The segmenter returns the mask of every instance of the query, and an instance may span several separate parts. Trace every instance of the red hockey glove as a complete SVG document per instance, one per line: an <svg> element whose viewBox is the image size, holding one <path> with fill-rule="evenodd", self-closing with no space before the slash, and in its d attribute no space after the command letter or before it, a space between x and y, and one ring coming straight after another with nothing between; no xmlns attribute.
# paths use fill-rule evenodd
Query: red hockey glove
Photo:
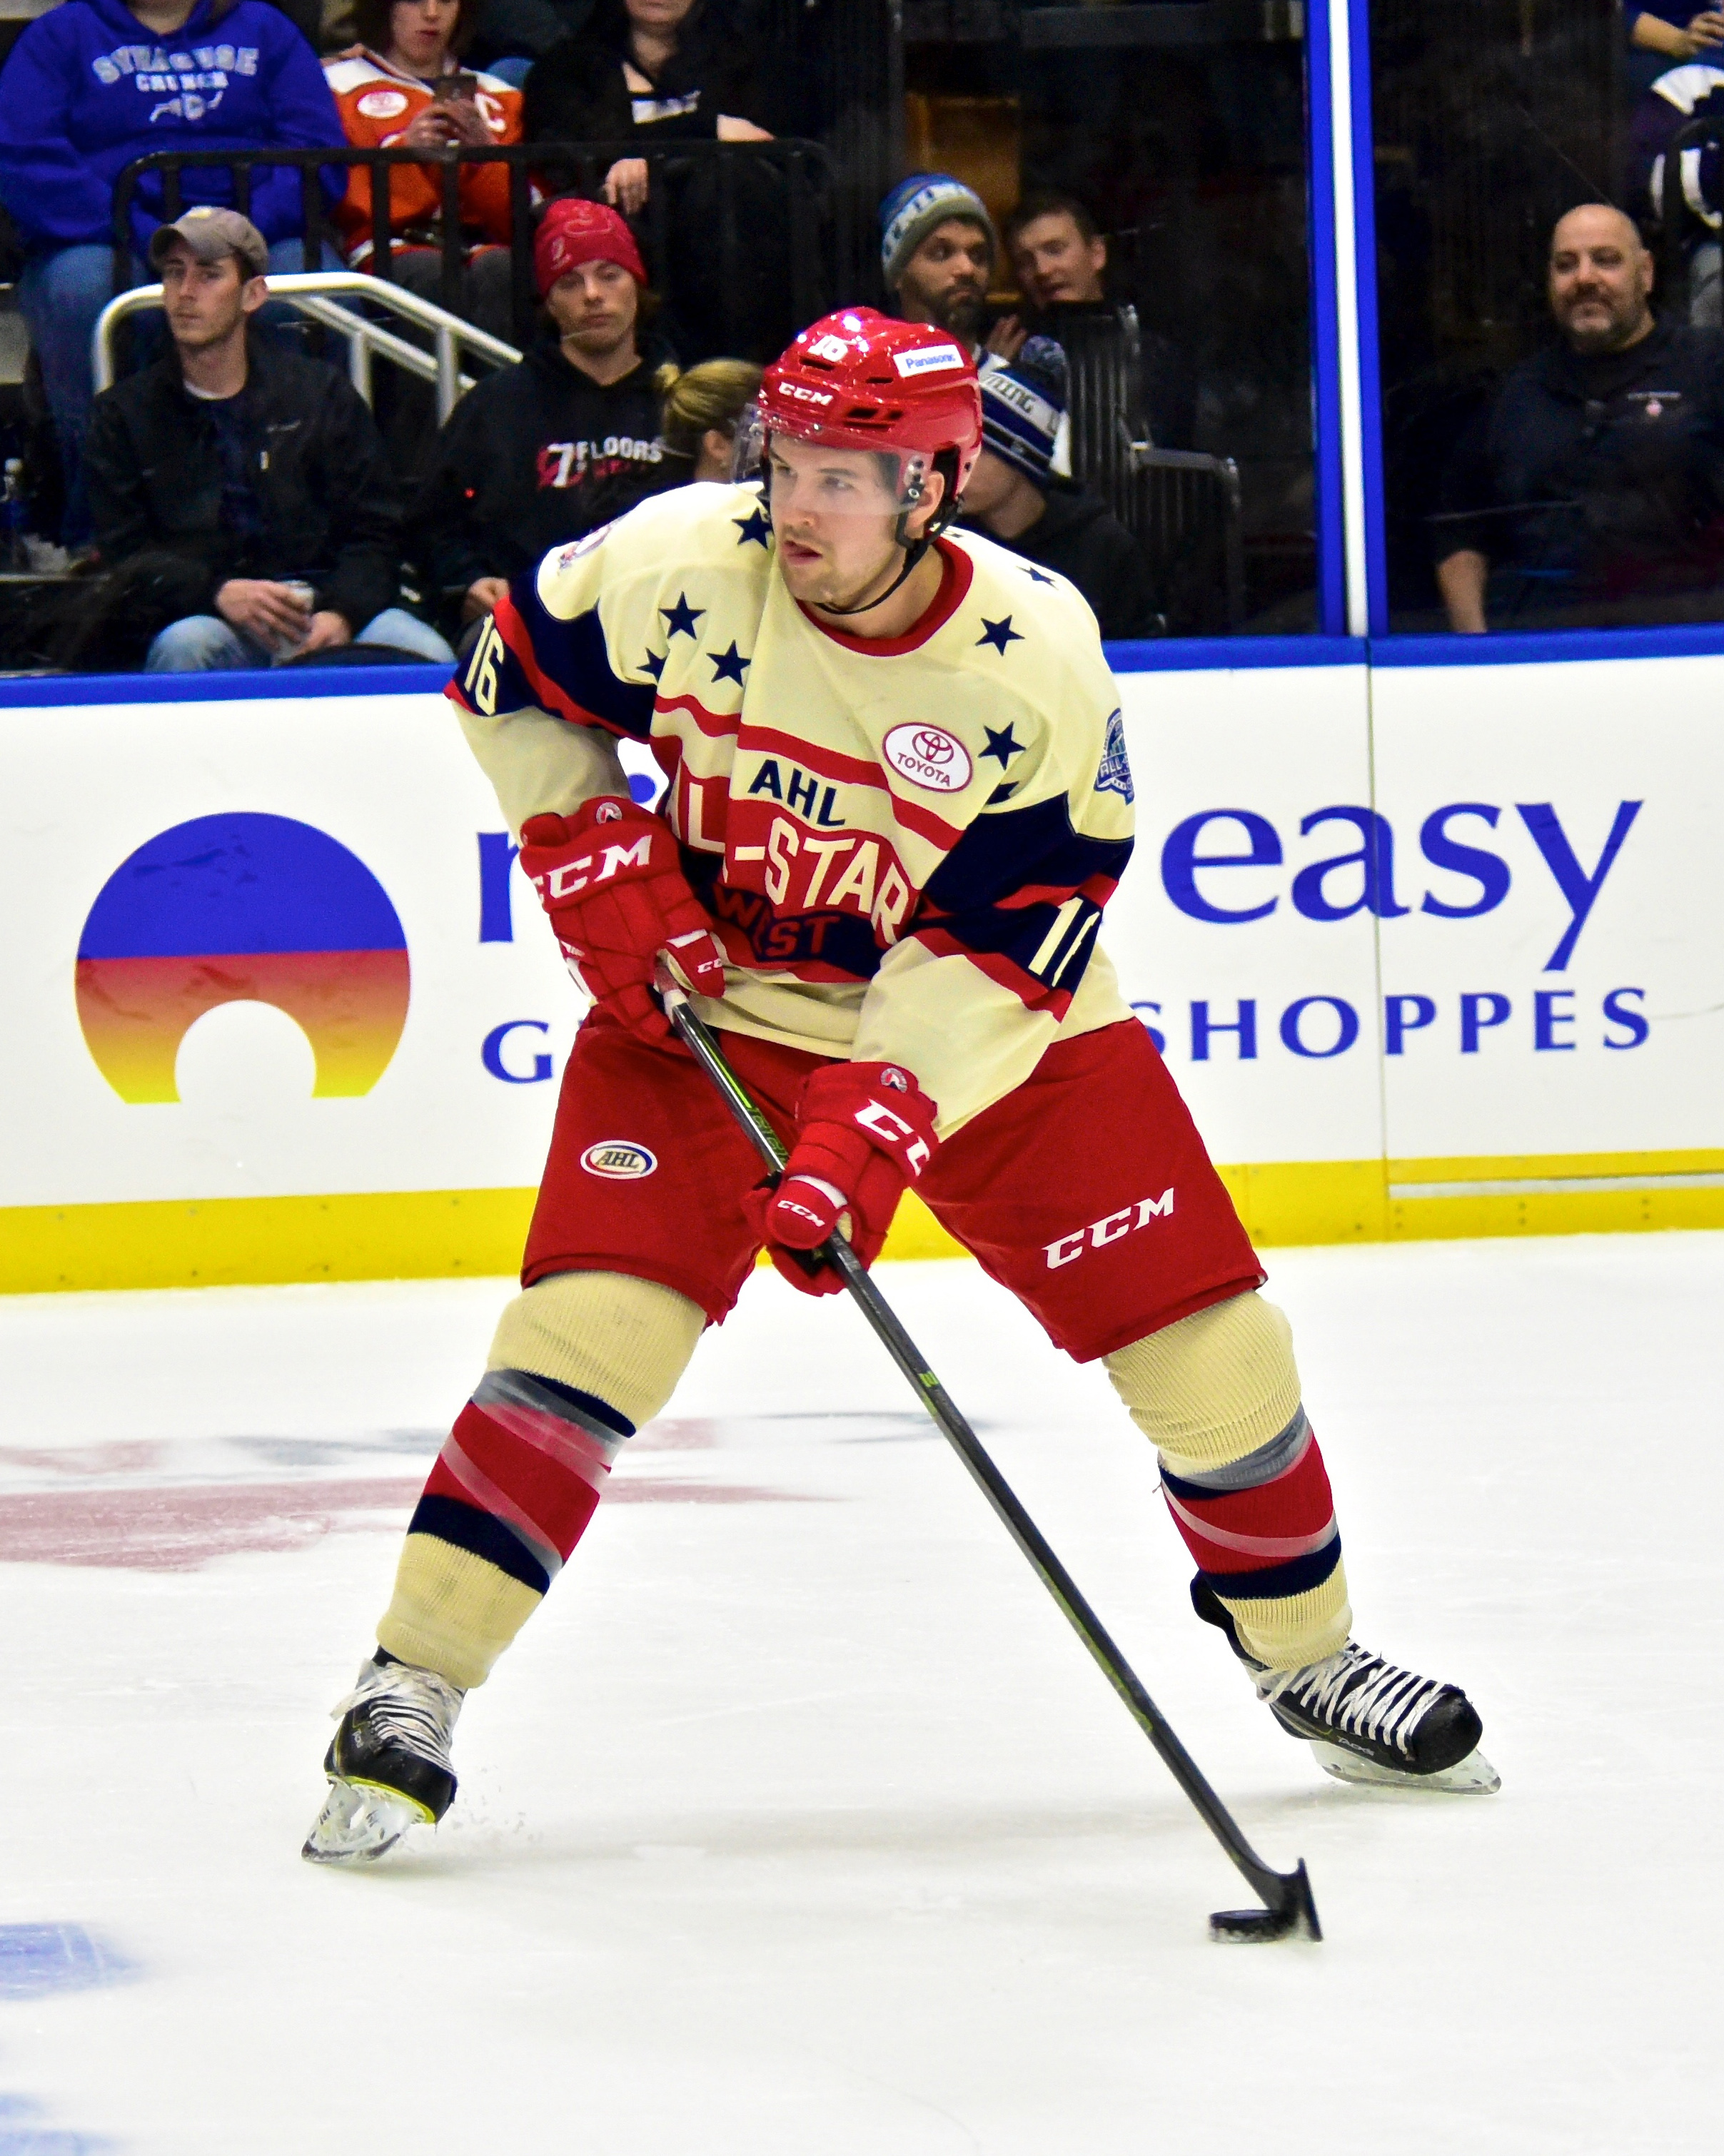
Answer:
<svg viewBox="0 0 1724 2156"><path fill-rule="evenodd" d="M910 1073L894 1065L872 1061L821 1066L806 1080L798 1102L798 1134L776 1189L762 1185L747 1194L744 1209L776 1267L800 1291L818 1296L840 1291L843 1279L830 1264L810 1273L790 1253L813 1251L840 1229L865 1267L877 1257L903 1188L917 1179L934 1157L936 1106Z"/></svg>
<svg viewBox="0 0 1724 2156"><path fill-rule="evenodd" d="M693 992L715 998L723 994L723 959L708 916L692 893L681 870L676 839L661 818L615 796L589 800L572 819L548 814L531 818L522 826L521 865L538 892L571 973L596 1004L645 1040L663 1040L672 1030L648 988L661 949Z"/></svg>

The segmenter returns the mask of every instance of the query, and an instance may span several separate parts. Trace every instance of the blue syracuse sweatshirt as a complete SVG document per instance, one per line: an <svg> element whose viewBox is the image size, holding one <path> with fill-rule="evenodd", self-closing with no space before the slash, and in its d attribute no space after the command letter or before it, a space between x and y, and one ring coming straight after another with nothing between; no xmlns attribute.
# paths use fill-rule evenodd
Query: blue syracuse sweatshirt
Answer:
<svg viewBox="0 0 1724 2156"><path fill-rule="evenodd" d="M33 255L111 239L113 182L127 162L152 151L338 146L345 137L319 62L291 22L265 0L198 0L187 22L167 38L157 38L121 0L64 0L23 32L0 74L0 195ZM301 231L300 173L292 167L255 169L249 216L271 242ZM231 177L219 167L183 172L183 203L234 203ZM134 198L133 234L141 253L162 218L162 176L147 175ZM346 174L323 167L328 198L338 199Z"/></svg>

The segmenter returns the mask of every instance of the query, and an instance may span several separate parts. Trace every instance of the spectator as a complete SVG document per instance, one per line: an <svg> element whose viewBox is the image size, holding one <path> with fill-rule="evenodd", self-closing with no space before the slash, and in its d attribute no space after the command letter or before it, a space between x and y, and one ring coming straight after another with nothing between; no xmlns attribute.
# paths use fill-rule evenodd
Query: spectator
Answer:
<svg viewBox="0 0 1724 2156"><path fill-rule="evenodd" d="M1047 193L1027 197L1007 221L1005 240L1023 295L1032 313L1042 313L1056 303L1099 305L1106 299L1103 280L1109 259L1108 246L1086 207L1075 196Z"/></svg>
<svg viewBox="0 0 1724 2156"><path fill-rule="evenodd" d="M949 174L919 172L901 182L885 197L880 207L882 275L898 313L905 320L931 324L950 333L974 357L980 352L989 322L988 294L998 254L998 237L988 210L975 192ZM1009 358L1022 339L1015 322L1001 325L1008 333L995 348Z"/></svg>
<svg viewBox="0 0 1724 2156"><path fill-rule="evenodd" d="M1698 60L1665 71L1637 100L1631 113L1630 132L1634 187L1654 224L1662 223L1666 153L1675 137L1691 121L1724 116L1724 66ZM1719 146L1716 141L1687 147L1681 154L1680 195L1693 226L1678 212L1678 230L1687 257L1688 319L1693 325L1716 329L1724 326L1724 308L1721 308L1721 252L1717 235L1724 220L1724 196Z"/></svg>
<svg viewBox="0 0 1724 2156"><path fill-rule="evenodd" d="M154 234L149 259L162 277L171 345L161 360L95 399L86 459L98 540L105 561L119 567L145 551L184 564L188 611L155 635L144 664L150 671L259 666L358 644L396 648L405 656L450 662L450 647L398 605L398 516L389 473L368 412L349 382L326 365L247 333L250 319L265 301L267 248L259 230L234 212L200 207Z"/></svg>
<svg viewBox="0 0 1724 2156"><path fill-rule="evenodd" d="M533 141L640 141L641 147L686 140L762 141L773 139L762 123L765 93L756 61L742 41L725 36L699 0L600 0L587 30L556 47L534 65L525 90L526 134ZM604 177L603 198L630 217L637 214L648 199L649 169L643 155L615 160Z"/></svg>
<svg viewBox="0 0 1724 2156"><path fill-rule="evenodd" d="M661 393L661 432L667 484L730 480L733 471L736 434L745 411L755 397L762 376L761 367L749 362L718 357L682 372L672 372Z"/></svg>
<svg viewBox="0 0 1724 2156"><path fill-rule="evenodd" d="M452 146L484 147L521 140L521 93L497 78L462 71L458 58L471 40L478 0L358 0L353 13L362 43L323 64L348 141L357 146L439 150ZM507 167L493 163L465 166L460 173L459 196L463 235L476 234L478 244L466 251L461 311L466 318L505 340L511 332L510 189ZM390 223L399 246L390 265L403 286L430 300L440 298L442 174L435 167L398 165L390 174ZM352 268L371 270L374 245L371 177L364 168L353 168L337 215Z"/></svg>
<svg viewBox="0 0 1724 2156"><path fill-rule="evenodd" d="M1719 59L1724 42L1724 12L1694 13L1691 0L1655 0L1645 9L1634 5L1634 0L1624 0L1623 19L1628 27L1627 47L1621 55L1621 93L1626 103L1631 106L1660 74L1696 59Z"/></svg>
<svg viewBox="0 0 1724 2156"><path fill-rule="evenodd" d="M1724 43L1724 13L1712 9L1693 13L1680 0L1656 0L1650 8L1629 10L1630 44L1639 50L1683 63L1706 55Z"/></svg>
<svg viewBox="0 0 1724 2156"><path fill-rule="evenodd" d="M1114 312L1104 283L1109 263L1109 244L1085 204L1071 194L1047 192L1027 196L1006 223L1006 244L1027 305L1029 327L1058 339L1062 323L1075 310ZM1136 327L1135 311L1130 317L1139 347L1135 377L1128 385L1128 424L1136 439L1146 439L1157 448L1190 449L1195 438L1196 384L1171 341L1154 331Z"/></svg>
<svg viewBox="0 0 1724 2156"><path fill-rule="evenodd" d="M1104 638L1142 638L1165 633L1145 559L1133 536L1099 499L1052 475L1053 449L1065 409L1067 370L1064 352L1051 338L1028 337L1010 367L996 360L985 366L980 375L983 419L983 447L959 506L963 517L1024 558L1067 578L1091 605Z"/></svg>
<svg viewBox="0 0 1724 2156"><path fill-rule="evenodd" d="M669 481L659 429L658 388L675 374L664 346L641 343L652 303L644 266L629 227L610 208L567 198L551 204L536 236L533 271L554 331L530 350L519 366L490 375L458 404L439 438L434 461L412 511L413 548L422 568L464 624L477 620L499 602L511 578L528 570L548 551L605 522Z"/></svg>
<svg viewBox="0 0 1724 2156"><path fill-rule="evenodd" d="M91 400L90 344L95 318L113 292L112 190L121 169L148 151L325 146L342 143L340 123L316 58L286 16L265 0L64 0L25 28L0 74L0 198L18 228L28 254L19 290L54 422L67 488L62 536L69 546L88 539L90 519L80 466ZM250 215L269 245L269 267L279 272L303 268L301 174L279 166L254 172ZM224 169L190 167L182 174L182 199L193 203L233 202L234 176ZM133 197L132 241L147 250L163 203L162 175L147 175ZM332 202L342 183L339 171L324 173Z"/></svg>
<svg viewBox="0 0 1724 2156"><path fill-rule="evenodd" d="M648 151L684 151L661 165L664 198L657 206L656 227L665 237L654 265L674 309L682 344L696 357L718 352L775 354L794 331L783 265L790 240L785 175L769 162L733 156L723 161L696 153L697 144L769 141L759 40L740 36L708 0L600 0L588 31L537 62L526 84L527 136L533 141L630 142L640 151L611 160L597 192L628 217L641 213L651 186ZM547 183L566 191L589 191L587 177L548 160Z"/></svg>
<svg viewBox="0 0 1724 2156"><path fill-rule="evenodd" d="M1464 435L1444 480L1435 572L1452 629L1477 634L1492 625L1581 625L1717 618L1724 613L1724 344L1716 332L1658 322L1649 304L1655 269L1633 223L1619 210L1593 203L1568 212L1552 231L1546 287L1558 338L1507 376L1489 413Z"/></svg>

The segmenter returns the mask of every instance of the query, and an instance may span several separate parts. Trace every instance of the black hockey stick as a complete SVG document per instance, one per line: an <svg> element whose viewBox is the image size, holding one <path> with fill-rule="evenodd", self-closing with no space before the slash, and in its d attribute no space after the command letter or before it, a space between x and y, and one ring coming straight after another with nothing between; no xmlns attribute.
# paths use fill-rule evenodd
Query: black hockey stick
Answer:
<svg viewBox="0 0 1724 2156"><path fill-rule="evenodd" d="M871 1327L1105 1675L1231 1861L1266 1906L1262 1909L1215 1912L1210 1918L1211 1937L1221 1941L1259 1941L1294 1936L1320 1940L1321 1931L1304 1861L1286 1875L1274 1871L1259 1858L1152 1699L842 1236L836 1234L808 1262L832 1264ZM769 1171L781 1173L787 1158L774 1129L729 1067L710 1031L692 1009L687 996L661 963L656 985L666 1014L678 1036L718 1089Z"/></svg>

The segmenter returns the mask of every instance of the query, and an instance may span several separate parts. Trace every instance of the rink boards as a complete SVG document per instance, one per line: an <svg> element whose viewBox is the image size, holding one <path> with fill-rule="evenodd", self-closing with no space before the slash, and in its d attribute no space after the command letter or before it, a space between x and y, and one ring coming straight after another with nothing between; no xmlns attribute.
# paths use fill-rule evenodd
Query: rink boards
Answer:
<svg viewBox="0 0 1724 2156"><path fill-rule="evenodd" d="M1716 721L1724 658L1696 656L1459 666L1315 665L1118 673L1139 808L1139 844L1103 937L1135 1009L1153 1029L1255 1236L1277 1243L1724 1224L1724 753ZM208 680L193 701L64 701L69 682L0 711L0 815L5 829L0 1286L11 1289L425 1276L514 1269L578 1008L480 775L440 696L416 688L353 695L328 676L311 694L238 696ZM908 1207L892 1246L905 1255L949 1249L924 1213Z"/></svg>

